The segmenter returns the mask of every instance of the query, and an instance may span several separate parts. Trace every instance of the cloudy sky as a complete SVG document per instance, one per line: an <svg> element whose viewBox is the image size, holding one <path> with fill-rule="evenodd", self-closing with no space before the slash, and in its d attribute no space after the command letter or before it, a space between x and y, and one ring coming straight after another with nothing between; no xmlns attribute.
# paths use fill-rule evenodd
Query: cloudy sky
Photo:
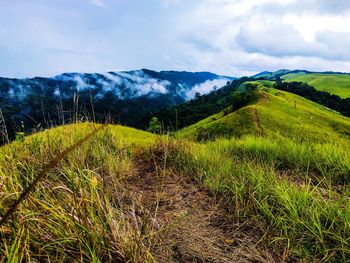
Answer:
<svg viewBox="0 0 350 263"><path fill-rule="evenodd" d="M216 73L234 76L248 75L265 70L276 70L281 68L317 70L350 71L350 0L345 0L0 0L0 75L9 77L51 76L63 72L100 72L146 68L161 70L211 71Z"/></svg>

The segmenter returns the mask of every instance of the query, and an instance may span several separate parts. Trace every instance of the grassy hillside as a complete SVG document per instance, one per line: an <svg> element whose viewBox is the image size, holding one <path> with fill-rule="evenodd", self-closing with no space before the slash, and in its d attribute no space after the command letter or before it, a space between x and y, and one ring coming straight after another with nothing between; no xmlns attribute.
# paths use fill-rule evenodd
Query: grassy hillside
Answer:
<svg viewBox="0 0 350 263"><path fill-rule="evenodd" d="M179 137L195 137L199 127L213 130L215 135L236 135L241 138L222 138L204 143L156 135L126 127L108 125L68 155L56 166L52 167L11 216L0 228L0 262L159 262L346 262L350 255L350 207L349 198L350 150L346 132L350 127L348 119L300 97L262 86L258 98L249 105L229 114L219 113L180 132ZM31 183L45 166L63 151L101 125L86 123L59 127L33 135L0 148L0 216L4 215L10 206ZM258 82L266 86L269 82Z"/></svg>
<svg viewBox="0 0 350 263"><path fill-rule="evenodd" d="M314 73L310 74L300 73L290 74L286 74L281 77L283 80L290 81L304 82L314 87L319 90L324 91L337 95L342 98L346 98L350 97L350 75L342 74L330 74Z"/></svg>
<svg viewBox="0 0 350 263"><path fill-rule="evenodd" d="M176 134L180 138L190 138L194 139L213 138L222 136L227 137L233 136L238 137L247 134L256 135L283 136L299 140L311 139L312 140L330 140L341 137L346 138L350 135L350 119L343 116L320 105L296 95L271 88L273 82L265 81L258 81L261 88L258 92L259 96L258 101L231 113L227 114L223 111L207 118L195 124L181 130Z"/></svg>
<svg viewBox="0 0 350 263"><path fill-rule="evenodd" d="M0 262L18 262L45 261L49 259L54 262L84 261L93 262L128 259L132 261L138 261L142 257L147 258L147 248L137 253L139 233L132 221L128 221L127 210L128 206L120 200L124 196L120 181L125 181L125 176L132 175L136 173L131 160L132 152L142 148L150 147L155 142L155 135L133 129L119 126L109 126L65 158L58 166L53 168L31 194L27 200L23 202L10 220L0 228L1 243L0 248ZM10 205L29 184L44 166L66 148L92 131L96 125L90 124L79 124L60 127L27 137L24 141L17 141L0 148L0 214L3 215Z"/></svg>

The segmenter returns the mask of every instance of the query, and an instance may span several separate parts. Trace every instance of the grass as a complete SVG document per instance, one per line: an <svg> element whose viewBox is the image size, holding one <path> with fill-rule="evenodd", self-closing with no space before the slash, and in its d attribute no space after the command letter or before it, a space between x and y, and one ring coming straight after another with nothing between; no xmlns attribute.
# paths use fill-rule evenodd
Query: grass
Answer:
<svg viewBox="0 0 350 263"><path fill-rule="evenodd" d="M278 247L282 246L284 250L283 254L313 262L347 262L350 250L347 244L350 240L350 210L349 195L350 169L349 143L350 119L343 116L320 105L293 94L273 89L270 82L259 83L260 100L225 116L224 111L186 128L177 133L178 138L185 138L200 141L200 134L204 132L211 134L212 142L205 141L200 145L194 143L189 147L184 147L174 161L173 165L190 176L195 175L213 191L231 201L232 213L242 221L253 219L267 235L271 243ZM218 125L226 125L228 131L224 134Z"/></svg>
<svg viewBox="0 0 350 263"><path fill-rule="evenodd" d="M255 163L272 167L277 171L286 171L292 175L291 180L304 179L305 175L311 179L316 179L315 184L322 182L326 185L346 185L350 183L350 161L348 140L338 140L333 142L323 143L317 143L308 141L298 142L283 137L277 138L267 138L269 137L257 138L254 136L246 136L237 140L228 139L219 141L220 145L220 149L224 154L233 155L242 160L250 160ZM214 144L218 144L218 142L207 144L209 145Z"/></svg>
<svg viewBox="0 0 350 263"><path fill-rule="evenodd" d="M122 202L123 192L119 187L121 181L135 173L132 161L133 152L136 147L148 147L154 142L155 136L141 131L123 127L115 127L109 126L104 132L100 132L96 137L76 150L74 154L69 155L58 167L49 172L46 179L42 181L26 201L22 203L10 222L1 227L0 235L3 241L0 247L1 258L8 262L29 261L37 260L41 261L49 259L56 262L79 261L97 262L104 261L129 261L134 262L146 260L152 261L152 257L149 252L152 240L140 234L140 227L145 227L151 223L146 221L139 222L137 218L132 218L127 214L134 209ZM15 142L1 148L0 155L1 195L0 213L4 214L9 205L30 182L41 167L60 151L92 130L92 124L80 124L61 127L27 137L24 142Z"/></svg>
<svg viewBox="0 0 350 263"><path fill-rule="evenodd" d="M210 138L212 139L218 137L230 137L232 136L239 137L245 134L254 134L255 130L254 125L250 120L252 119L252 113L248 107L239 110L232 114L227 115L223 112L218 113L207 118L193 125L191 125L183 129L176 133L176 138L189 138L201 141L204 138Z"/></svg>
<svg viewBox="0 0 350 263"><path fill-rule="evenodd" d="M289 81L295 81L307 83L312 86L319 90L324 91L337 95L342 98L346 98L350 97L350 75L340 74L323 74L319 73L305 74L295 73L297 74L290 74L282 75L282 79Z"/></svg>
<svg viewBox="0 0 350 263"><path fill-rule="evenodd" d="M300 145L287 139L271 144L270 140L247 136L238 141L232 140L220 139L205 145L192 144L186 146L173 156L172 165L190 176L195 176L213 191L229 200L229 206L236 219L242 221L251 220L264 231L272 247L283 248L283 254L299 260L303 259L309 262L345 262L350 255L348 244L350 240L350 205L348 201L349 193L346 189L340 193L331 184L319 184L324 180L332 177L335 170L344 177L348 177L348 168L344 169L343 163L335 160L328 165L325 161L334 153L349 165L349 155L344 156L340 145L324 145L326 149L322 153L308 149L308 145ZM312 171L316 171L319 181L309 180ZM313 145L318 149L322 149L322 145ZM299 146L302 150L297 154Z"/></svg>
<svg viewBox="0 0 350 263"><path fill-rule="evenodd" d="M141 184L147 184L158 173L162 179L165 175L180 174L208 192L214 201L224 205L231 218L221 224L230 225L241 224L256 230L255 234L266 247L275 253L276 262L297 260L307 262L346 262L350 256L350 207L349 196L350 152L347 132L350 126L349 119L295 95L269 88L262 88L259 101L230 114L219 113L179 132L175 138L156 135L126 127L110 125L65 158L58 166L51 170L5 224L0 227L0 262L38 261L73 262L156 262L166 246L177 247L164 241L174 227L173 223L163 226L159 224L160 201L151 209L134 196L140 189L131 194L132 184L137 184L141 177ZM33 180L42 168L59 153L92 131L97 124L83 123L63 126L29 136L0 148L0 215L4 214L10 205ZM198 139L198 131L205 132L209 130L217 139L199 143L189 139ZM149 163L157 167L150 175ZM185 216L177 220L185 220L190 218ZM177 259L170 255L168 261ZM171 203L175 200L165 200Z"/></svg>

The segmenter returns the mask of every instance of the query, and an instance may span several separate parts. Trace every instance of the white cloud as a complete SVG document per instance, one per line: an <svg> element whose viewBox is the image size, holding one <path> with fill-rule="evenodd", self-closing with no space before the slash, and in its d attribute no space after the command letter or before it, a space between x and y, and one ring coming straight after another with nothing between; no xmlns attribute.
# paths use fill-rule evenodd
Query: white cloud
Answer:
<svg viewBox="0 0 350 263"><path fill-rule="evenodd" d="M220 78L220 79L209 80L203 83L198 84L193 87L188 91L187 90L186 95L187 99L193 99L198 91L201 95L206 94L212 91L215 87L218 88L222 87L226 84L229 79L224 78Z"/></svg>
<svg viewBox="0 0 350 263"><path fill-rule="evenodd" d="M270 56L283 58L296 56L308 58L309 57L317 57L332 60L348 60L350 56L346 50L347 50L350 43L350 32L338 32L327 30L317 31L312 38L306 39L298 29L292 25L281 22L277 24L274 16L268 17L255 17L240 27L240 31L236 37L236 42L245 52L252 53L262 54Z"/></svg>
<svg viewBox="0 0 350 263"><path fill-rule="evenodd" d="M117 72L98 74L92 74L98 86L102 88L102 94L100 94L95 98L99 98L103 97L103 93L110 92L112 91L115 95L121 98L125 97L130 98L146 95L162 94L166 94L168 92L168 88L171 84L169 81L165 80L156 79L149 76L140 70L136 71L128 72ZM71 81L75 82L75 87L80 91L97 88L96 86L90 84L90 83L84 74L76 73L72 73L70 74L64 74L56 76L55 78L60 80Z"/></svg>
<svg viewBox="0 0 350 263"><path fill-rule="evenodd" d="M236 37L237 42L243 50L249 53L260 53L268 55L281 57L290 56L307 56L314 55L315 49L319 48L316 43L308 43L302 36L296 28L290 25L275 22L274 18L259 17L240 27L239 33Z"/></svg>
<svg viewBox="0 0 350 263"><path fill-rule="evenodd" d="M182 32L186 41L190 38L191 47L187 47L186 54L194 61L193 66L196 70L204 68L224 74L237 75L243 75L257 72L266 69L273 70L281 68L303 68L311 70L335 70L350 71L348 60L350 56L346 50L349 43L347 35L350 31L350 17L348 13L350 1L334 1L298 0L282 1L260 0L256 1L244 0L207 0L198 5L196 9L184 14L181 19L187 27Z"/></svg>
<svg viewBox="0 0 350 263"><path fill-rule="evenodd" d="M147 95L153 93L159 93L164 94L168 92L167 87L172 84L169 81L156 79L150 77L140 70L132 72L132 74L125 72L120 72L114 73L120 76L124 86L130 90L134 91L135 92L134 96L138 96Z"/></svg>
<svg viewBox="0 0 350 263"><path fill-rule="evenodd" d="M299 15L295 14L288 14L283 17L283 22L292 26L294 26L307 41L313 41L315 38L317 33L322 31L329 30L339 32L350 32L350 16L346 15L330 15L310 14L306 15L306 14Z"/></svg>

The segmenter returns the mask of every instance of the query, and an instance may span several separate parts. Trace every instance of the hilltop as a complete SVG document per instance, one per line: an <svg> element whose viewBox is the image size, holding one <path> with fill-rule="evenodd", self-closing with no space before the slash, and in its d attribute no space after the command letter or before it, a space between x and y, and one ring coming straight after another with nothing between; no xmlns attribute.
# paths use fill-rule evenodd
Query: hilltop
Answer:
<svg viewBox="0 0 350 263"><path fill-rule="evenodd" d="M248 134L254 135L260 135L264 134L277 136L278 135L291 138L302 139L325 140L331 140L335 137L340 137L349 138L350 124L350 119L343 116L325 107L296 95L273 88L273 82L267 81L254 81L246 83L256 84L258 88L257 93L258 98L247 105L231 113L229 108L222 111L183 129L177 133L179 137L187 137L200 139L207 138L240 136Z"/></svg>

